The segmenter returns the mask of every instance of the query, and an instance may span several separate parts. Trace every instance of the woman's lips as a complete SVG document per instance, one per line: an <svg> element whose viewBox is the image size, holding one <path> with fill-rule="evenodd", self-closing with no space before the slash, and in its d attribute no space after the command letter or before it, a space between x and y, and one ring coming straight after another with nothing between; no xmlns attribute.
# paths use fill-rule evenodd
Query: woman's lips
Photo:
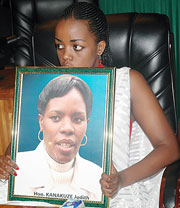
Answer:
<svg viewBox="0 0 180 208"><path fill-rule="evenodd" d="M73 67L73 66L69 64L66 64L62 66L69 67Z"/></svg>
<svg viewBox="0 0 180 208"><path fill-rule="evenodd" d="M62 66L69 67L73 67L73 64L69 62L64 62L60 65Z"/></svg>
<svg viewBox="0 0 180 208"><path fill-rule="evenodd" d="M59 144L59 145L66 148L69 148L73 145L65 143L63 143Z"/></svg>
<svg viewBox="0 0 180 208"><path fill-rule="evenodd" d="M75 147L75 143L71 140L63 140L58 142L57 141L56 145L59 150L60 151L67 154L68 153L70 153Z"/></svg>

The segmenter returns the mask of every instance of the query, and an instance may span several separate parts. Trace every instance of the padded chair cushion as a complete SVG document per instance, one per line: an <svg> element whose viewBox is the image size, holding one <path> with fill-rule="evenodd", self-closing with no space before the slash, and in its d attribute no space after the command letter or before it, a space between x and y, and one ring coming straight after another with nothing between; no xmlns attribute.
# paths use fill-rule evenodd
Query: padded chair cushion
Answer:
<svg viewBox="0 0 180 208"><path fill-rule="evenodd" d="M115 66L120 67L124 66L128 66L140 72L145 78L149 84L155 94L161 105L174 131L177 136L177 121L174 103L173 91L172 82L172 73L171 65L169 44L170 44L169 34L170 32L168 18L166 15L162 15L153 13L125 13L123 14L117 14L107 15L106 14L110 30L110 46Z"/></svg>
<svg viewBox="0 0 180 208"><path fill-rule="evenodd" d="M44 24L42 24L36 25L35 31L34 34L34 61L35 61L34 65L39 66L58 66L60 65L57 57L57 54L55 46L55 39L54 41L55 33L55 28L58 21L59 20L51 20Z"/></svg>

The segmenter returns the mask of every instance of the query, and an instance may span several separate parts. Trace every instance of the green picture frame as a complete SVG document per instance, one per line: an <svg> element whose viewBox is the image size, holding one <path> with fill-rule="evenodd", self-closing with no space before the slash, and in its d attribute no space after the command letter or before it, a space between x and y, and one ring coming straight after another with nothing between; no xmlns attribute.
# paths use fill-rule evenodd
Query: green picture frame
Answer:
<svg viewBox="0 0 180 208"><path fill-rule="evenodd" d="M36 162L39 160L39 156L33 160L33 156L31 157L39 142L36 135L38 134L38 120L37 101L40 93L49 81L57 77L64 75L72 75L81 79L88 85L92 92L93 98L92 112L87 126L88 145L80 148L79 153L80 157L100 167L102 171L108 174L110 173L112 156L113 130L115 84L116 68L112 67L98 68L85 68L81 67L77 68L51 67L16 67L16 79L14 105L13 130L11 153L11 157L17 164L22 162L26 164L17 171L17 176L10 176L8 188L8 201L22 201L22 206L24 201L35 202L46 202L55 205L62 205L68 198L81 199L87 207L109 207L109 199L101 193L101 197L97 199L87 195L78 195L79 191L74 194L69 191L64 192L58 188L58 191L51 191L45 188L42 193L36 186L31 185L36 183L41 179L38 179L38 175L47 180L44 174L49 171L45 171L40 176L41 168L38 172L41 163ZM79 181L84 181L84 184L89 181L95 181L91 179L91 167L88 172L84 169L84 174L82 178L82 174ZM33 190L31 194L27 190L30 183ZM34 180L30 180L34 173ZM29 157L32 158L26 160L24 159ZM38 168L34 168L36 163ZM31 169L31 173L27 174ZM30 155L26 157L27 153Z"/></svg>

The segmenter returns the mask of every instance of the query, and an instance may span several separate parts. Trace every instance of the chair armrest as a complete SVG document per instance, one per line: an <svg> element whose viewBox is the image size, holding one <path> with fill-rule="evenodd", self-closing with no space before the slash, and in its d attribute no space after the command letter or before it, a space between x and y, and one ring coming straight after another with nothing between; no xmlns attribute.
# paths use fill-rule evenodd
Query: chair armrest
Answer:
<svg viewBox="0 0 180 208"><path fill-rule="evenodd" d="M180 198L176 195L180 193L177 189L178 181L180 187L180 160L179 160L168 166L167 167L164 172L162 179L160 193L160 202L159 207L162 208L170 208L177 207L176 205L177 201L178 203L177 198Z"/></svg>

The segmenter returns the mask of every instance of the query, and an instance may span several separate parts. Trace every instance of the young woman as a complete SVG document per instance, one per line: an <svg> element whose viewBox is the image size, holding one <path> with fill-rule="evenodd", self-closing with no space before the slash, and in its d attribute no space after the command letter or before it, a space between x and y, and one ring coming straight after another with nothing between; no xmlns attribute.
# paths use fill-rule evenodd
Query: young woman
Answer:
<svg viewBox="0 0 180 208"><path fill-rule="evenodd" d="M100 182L102 191L107 197L111 197L110 203L110 207L158 207L160 184L164 167L178 159L180 155L178 143L170 126L157 100L143 77L137 72L126 67L117 70L116 78L117 80L115 96L115 114L113 143L113 163L111 175L102 174ZM59 60L62 66L79 67L90 67L105 66L113 66L112 60L110 54L108 35L108 29L106 19L103 13L99 8L87 3L80 3L72 5L66 9L56 28L55 40L57 48L57 52ZM1 178L7 178L9 174L14 173L16 166L8 157L1 159ZM133 126L130 140L130 123L132 120Z"/></svg>

